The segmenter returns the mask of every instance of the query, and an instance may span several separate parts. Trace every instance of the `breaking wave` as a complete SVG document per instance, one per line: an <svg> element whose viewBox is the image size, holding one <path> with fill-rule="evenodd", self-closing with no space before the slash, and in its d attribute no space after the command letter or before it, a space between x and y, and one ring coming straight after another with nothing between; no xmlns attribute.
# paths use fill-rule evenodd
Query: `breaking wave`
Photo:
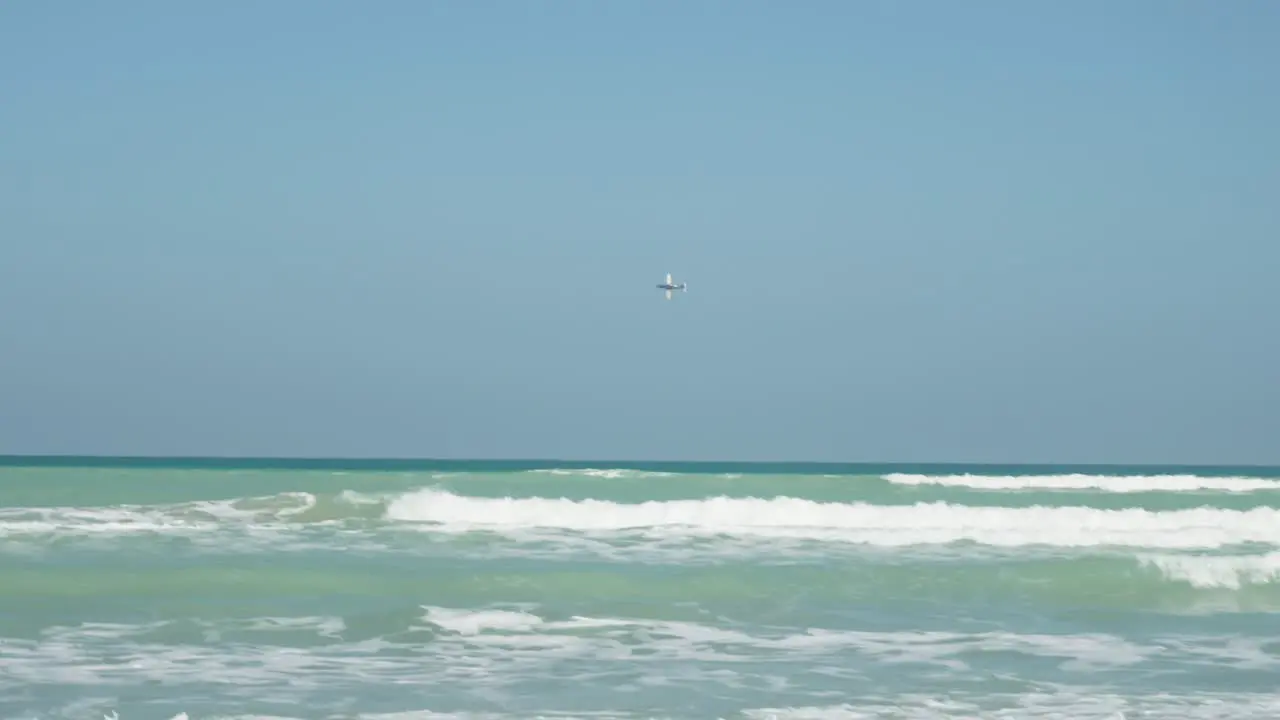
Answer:
<svg viewBox="0 0 1280 720"><path fill-rule="evenodd" d="M1036 476L932 475L893 473L882 476L892 484L914 486L933 485L986 490L1098 490L1115 493L1211 491L1237 493L1262 492L1280 492L1280 481L1260 478L1242 477L1213 477L1190 475L1114 476L1079 474L1047 475Z"/></svg>
<svg viewBox="0 0 1280 720"><path fill-rule="evenodd" d="M390 520L432 524L432 529L444 532L483 530L510 531L549 529L590 533L635 532L693 536L750 536L855 543L890 547L968 542L1003 547L1041 545L1063 547L1123 546L1153 548L1213 548L1254 543L1280 545L1280 508L1260 507L1245 511L1210 508L1163 511L1077 507L977 507L940 502L887 506L859 503L819 502L796 498L718 498L626 504L609 501L538 498L476 498L428 488L403 495L389 502L385 515Z"/></svg>

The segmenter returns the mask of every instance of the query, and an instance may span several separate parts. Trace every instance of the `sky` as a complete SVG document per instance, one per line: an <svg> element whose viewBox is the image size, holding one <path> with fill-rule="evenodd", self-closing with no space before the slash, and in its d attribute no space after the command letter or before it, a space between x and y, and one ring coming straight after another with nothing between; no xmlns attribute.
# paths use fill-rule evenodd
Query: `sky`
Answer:
<svg viewBox="0 0 1280 720"><path fill-rule="evenodd" d="M4 3L0 21L0 453L27 454L963 462L1280 463L1280 243L1280 3L1155 1L1069 3L777 0L248 2ZM670 272L690 289L668 302L656 286Z"/></svg>

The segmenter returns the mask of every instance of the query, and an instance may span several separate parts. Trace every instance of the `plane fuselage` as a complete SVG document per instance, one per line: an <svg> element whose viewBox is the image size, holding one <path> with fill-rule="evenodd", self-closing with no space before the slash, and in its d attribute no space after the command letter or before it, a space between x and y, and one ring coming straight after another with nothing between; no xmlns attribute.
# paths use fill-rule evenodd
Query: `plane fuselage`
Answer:
<svg viewBox="0 0 1280 720"><path fill-rule="evenodd" d="M665 291L665 296L669 301L672 297L673 290L687 291L687 284L683 282L679 283L675 283L671 274L667 272L664 283L657 284L656 287Z"/></svg>

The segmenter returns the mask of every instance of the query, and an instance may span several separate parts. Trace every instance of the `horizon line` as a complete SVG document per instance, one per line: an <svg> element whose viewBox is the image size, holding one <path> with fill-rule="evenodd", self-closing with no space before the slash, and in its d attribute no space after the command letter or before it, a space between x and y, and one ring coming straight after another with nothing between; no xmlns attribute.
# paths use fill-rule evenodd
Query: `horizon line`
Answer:
<svg viewBox="0 0 1280 720"><path fill-rule="evenodd" d="M1104 468L1109 467L1256 468L1272 469L1280 466L1263 463L1178 462L1015 461L941 460L805 460L771 459L738 460L716 459L648 459L540 457L382 456L318 456L213 454L203 455L167 454L133 454L117 455L66 453L0 453L0 465L12 465L14 461L72 462L79 461L158 463L162 462L283 463L393 463L401 464L466 463L489 463L547 465L593 465L596 469L632 465L780 465L805 466L959 466L1016 467Z"/></svg>

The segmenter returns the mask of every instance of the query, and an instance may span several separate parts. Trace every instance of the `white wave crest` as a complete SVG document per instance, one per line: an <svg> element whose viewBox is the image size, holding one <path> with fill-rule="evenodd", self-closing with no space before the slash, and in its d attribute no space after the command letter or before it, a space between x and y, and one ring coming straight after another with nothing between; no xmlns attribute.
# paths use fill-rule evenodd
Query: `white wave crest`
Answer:
<svg viewBox="0 0 1280 720"><path fill-rule="evenodd" d="M1113 670L1197 673L1210 666L1271 675L1280 669L1280 658L1271 650L1278 638L1267 632L1228 636L1178 633L1133 640L1109 633L1054 634L1001 631L959 632L766 626L618 616L545 617L535 607L424 607L424 621L445 631L428 643L387 637L300 645L280 645L263 636L253 642L198 644L154 638L155 625L87 625L47 628L39 638L0 638L0 695L57 685L59 698L105 698L102 715L122 696L173 701L239 690L274 703L294 703L324 717L351 717L350 693L377 693L404 702L506 693L539 703L594 686L620 678L660 706L666 693L721 694L761 700L758 690L766 688L780 709L758 711L755 717L819 717L813 703L903 679L908 694L883 698L915 711L905 715L871 713L870 717L1070 717L1101 718L1084 699L1092 693L1006 696L951 694L952 700L978 703L955 714L927 715L931 703L913 701L913 678L986 681L1007 670L1009 654L1027 659L1021 685L1047 689L1071 676L1085 680ZM332 629L341 626L339 617L271 617L211 621L215 626ZM1132 697L1120 706L1125 713L1154 709L1153 698ZM789 686L785 677L818 670L807 686ZM1230 715L1181 715L1156 712L1154 716L1224 718ZM863 696L859 709L872 710L876 698ZM88 717L98 700L69 716ZM1237 705L1238 717L1261 717ZM335 695L343 714L333 715Z"/></svg>
<svg viewBox="0 0 1280 720"><path fill-rule="evenodd" d="M1280 481L1248 477L1210 477L1190 475L1116 476L1077 474L1030 476L990 476L966 474L936 476L915 474L893 473L882 476L886 480L897 485L934 485L989 490L1047 489L1058 490L1099 490L1118 493L1218 491L1237 493L1265 491L1280 491Z"/></svg>
<svg viewBox="0 0 1280 720"><path fill-rule="evenodd" d="M1054 692L1003 693L980 696L971 692L950 693L944 696L920 693L862 696L853 704L750 708L739 711L746 720L970 720L981 718L996 720L1130 720L1141 718L1168 720L1273 720L1280 715L1280 698L1273 694L1249 693L1223 693L1122 695L1101 687L1059 685ZM522 720L529 717L544 720L663 720L683 715L666 715L620 710L594 711L526 710L517 714L489 711L436 711L426 709L384 712L360 712L349 716L357 720ZM303 720L303 716L253 715L217 715L200 720ZM103 720L131 720L110 713ZM170 720L187 720L187 713L180 713Z"/></svg>
<svg viewBox="0 0 1280 720"><path fill-rule="evenodd" d="M971 693L959 693L942 696L917 695L867 698L855 704L750 709L743 714L751 720L964 720L980 718L1005 720L1135 720L1142 718L1177 720L1272 720L1280 715L1280 698L1270 694L1250 693L1160 694L1127 696L1097 688L1063 686L1057 693L1004 694L973 698Z"/></svg>
<svg viewBox="0 0 1280 720"><path fill-rule="evenodd" d="M16 507L0 508L0 555L37 556L54 550L53 540L74 542L82 547L105 551L118 549L120 542L181 539L191 547L216 552L289 551L323 549L331 544L325 537L307 534L307 529L340 526L346 519L340 516L308 520L305 514L317 507L318 497L308 492L285 492L274 495L150 505ZM349 548L373 549L380 546L356 534L345 539ZM337 501L355 507L379 502L358 498L353 494L338 496Z"/></svg>
<svg viewBox="0 0 1280 720"><path fill-rule="evenodd" d="M513 631L527 631L541 624L542 620L538 616L525 612L501 610L468 611L434 607L427 607L426 621L441 627L465 635L475 635L485 630L494 629Z"/></svg>
<svg viewBox="0 0 1280 720"><path fill-rule="evenodd" d="M308 511L316 505L316 496L306 492L286 492L276 495L213 501L197 501L168 505L119 505L107 507L22 507L0 508L0 537L57 532L72 528L83 534L119 534L211 529L230 523L248 523L285 520Z"/></svg>
<svg viewBox="0 0 1280 720"><path fill-rule="evenodd" d="M1140 559L1145 564L1158 568L1162 575L1171 580L1186 582L1197 588L1225 588L1237 590L1246 585L1260 585L1280 582L1280 551L1263 555L1243 556L1207 556L1173 555L1144 556Z"/></svg>
<svg viewBox="0 0 1280 720"><path fill-rule="evenodd" d="M972 507L939 502L900 506L882 506L859 503L825 503L786 497L769 499L719 497L702 500L655 501L626 505L607 501L536 498L483 498L457 495L440 490L422 490L400 496L389 503L385 516L390 520L431 524L429 529L442 532L555 530L594 533L639 533L647 537L702 536L721 535L837 541L884 546L931 545L967 542L1006 547L1040 545L1067 547L1123 546L1165 548L1212 548L1245 543L1280 545L1280 509L1262 507L1246 511L1206 508L1165 511L1138 509L1107 510L1084 507Z"/></svg>
<svg viewBox="0 0 1280 720"><path fill-rule="evenodd" d="M604 479L642 478L673 477L676 473L657 471L649 471L619 468L583 468L579 469L563 468L529 470L529 474L536 474Z"/></svg>

